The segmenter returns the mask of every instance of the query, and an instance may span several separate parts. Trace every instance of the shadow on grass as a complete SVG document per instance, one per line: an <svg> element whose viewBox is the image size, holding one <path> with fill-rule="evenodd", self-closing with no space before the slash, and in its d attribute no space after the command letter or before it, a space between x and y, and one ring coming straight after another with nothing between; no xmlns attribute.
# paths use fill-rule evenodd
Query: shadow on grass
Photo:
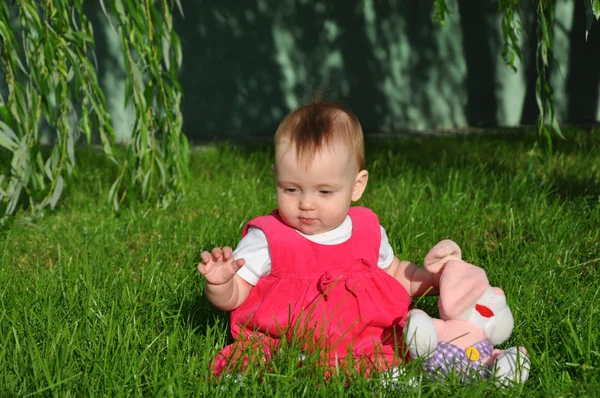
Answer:
<svg viewBox="0 0 600 398"><path fill-rule="evenodd" d="M433 135L425 134L399 134L384 137L366 133L367 167L371 173L371 179L385 178L406 172L406 164L416 171L441 171L479 169L488 174L509 179L529 173L531 177L529 183L535 184L541 190L560 199L584 197L592 197L600 195L600 180L597 170L593 171L589 169L600 149L600 130L596 127L588 130L565 129L565 139L554 136L552 142L552 162L548 162L545 138L539 136L531 129L517 129L505 131L489 131L478 133ZM216 143L217 147L235 151L237 157L246 161L258 155L272 157L272 141L246 139L235 143L229 142Z"/></svg>
<svg viewBox="0 0 600 398"><path fill-rule="evenodd" d="M185 300L178 306L177 310L180 311L180 320L183 326L189 330L193 330L198 335L207 335L209 330L220 324L225 325L229 325L229 317L228 313L217 309L210 303L203 293L194 299L189 299ZM231 340L229 328L227 326L227 339Z"/></svg>

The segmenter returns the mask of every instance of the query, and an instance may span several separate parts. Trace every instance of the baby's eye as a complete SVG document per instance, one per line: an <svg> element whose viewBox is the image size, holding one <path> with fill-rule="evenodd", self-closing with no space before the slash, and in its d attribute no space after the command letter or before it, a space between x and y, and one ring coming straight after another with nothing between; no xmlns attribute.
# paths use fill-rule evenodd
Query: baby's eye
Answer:
<svg viewBox="0 0 600 398"><path fill-rule="evenodd" d="M289 193L294 193L298 191L296 188L284 188L284 192Z"/></svg>
<svg viewBox="0 0 600 398"><path fill-rule="evenodd" d="M327 190L320 190L319 192L323 195L329 195L333 193L333 191Z"/></svg>

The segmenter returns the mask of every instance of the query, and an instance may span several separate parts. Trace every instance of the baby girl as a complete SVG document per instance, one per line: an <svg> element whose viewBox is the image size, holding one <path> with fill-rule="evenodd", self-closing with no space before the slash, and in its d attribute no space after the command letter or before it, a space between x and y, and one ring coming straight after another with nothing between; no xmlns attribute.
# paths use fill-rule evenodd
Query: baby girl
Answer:
<svg viewBox="0 0 600 398"><path fill-rule="evenodd" d="M364 139L360 123L350 111L335 103L315 102L293 111L282 121L275 135L275 163L273 167L278 207L268 215L258 217L248 222L242 232L242 238L234 252L229 246L203 252L198 270L206 279L205 293L212 304L223 310L231 311L231 329L235 342L222 350L213 361L214 373L218 375L235 367L239 370L252 362L247 352L258 352L260 360L267 361L281 342L295 337L306 350L318 349L325 365L335 369L345 366L359 367L367 372L386 370L401 363L406 352L401 343L402 329L413 296L438 293L436 276L412 263L399 260L394 254L385 231L374 212L366 208L350 205L360 199L367 186L369 174L365 168Z"/></svg>

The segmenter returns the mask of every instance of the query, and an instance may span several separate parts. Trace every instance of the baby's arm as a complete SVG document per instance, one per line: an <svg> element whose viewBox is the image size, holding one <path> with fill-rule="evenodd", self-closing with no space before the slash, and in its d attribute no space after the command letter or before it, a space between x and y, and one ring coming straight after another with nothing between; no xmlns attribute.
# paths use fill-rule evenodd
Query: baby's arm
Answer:
<svg viewBox="0 0 600 398"><path fill-rule="evenodd" d="M237 271L244 265L245 259L240 259L234 260L231 247L224 247L223 249L216 247L210 252L204 251L201 255L202 261L197 268L200 273L205 276L207 281L205 291L206 295L211 303L218 308L223 310L230 311L240 306L247 298L253 286L237 275Z"/></svg>
<svg viewBox="0 0 600 398"><path fill-rule="evenodd" d="M434 274L424 269L409 261L401 261L395 255L392 262L392 263L385 271L401 283L410 296L433 295L438 295L439 278L439 274Z"/></svg>

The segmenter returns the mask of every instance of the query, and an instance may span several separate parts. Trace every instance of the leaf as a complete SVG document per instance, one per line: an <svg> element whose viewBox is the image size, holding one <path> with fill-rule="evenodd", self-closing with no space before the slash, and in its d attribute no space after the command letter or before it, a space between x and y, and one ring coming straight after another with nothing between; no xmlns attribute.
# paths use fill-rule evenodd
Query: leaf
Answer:
<svg viewBox="0 0 600 398"><path fill-rule="evenodd" d="M2 93L0 93L0 119L5 121L10 124L14 124L15 122L13 117L9 109L5 104L4 99L2 95Z"/></svg>
<svg viewBox="0 0 600 398"><path fill-rule="evenodd" d="M542 31L542 43L546 45L547 48L552 48L552 42L551 35L552 33L549 28L549 23L546 18L544 14L540 15Z"/></svg>
<svg viewBox="0 0 600 398"><path fill-rule="evenodd" d="M39 151L36 156L36 161L35 159L37 170L44 170L45 166L44 167L44 162L41 151L40 153ZM43 177L43 173L37 173L39 174Z"/></svg>
<svg viewBox="0 0 600 398"><path fill-rule="evenodd" d="M149 30L143 18L144 11L140 12L139 0L134 1L132 0L127 0L127 7L129 11L128 17L134 22L134 29L140 32L149 33ZM149 14L148 18L152 17ZM132 32L133 34L133 29Z"/></svg>
<svg viewBox="0 0 600 398"><path fill-rule="evenodd" d="M446 16L450 14L450 11L448 7L447 8L446 0L434 0L434 14L433 18L435 22L439 23L440 25L444 26L446 22Z"/></svg>
<svg viewBox="0 0 600 398"><path fill-rule="evenodd" d="M21 191L23 186L21 182L16 182L15 183L13 179L9 185L7 193L10 198L8 205L6 209L5 214L13 214L16 209L20 196Z"/></svg>
<svg viewBox="0 0 600 398"><path fill-rule="evenodd" d="M119 20L126 19L125 11L121 0L115 0L114 5L116 10L118 14Z"/></svg>
<svg viewBox="0 0 600 398"><path fill-rule="evenodd" d="M55 184L54 189L49 199L49 202L51 209L54 209L63 191L64 187L64 180L63 178L60 174L57 179Z"/></svg>
<svg viewBox="0 0 600 398"><path fill-rule="evenodd" d="M175 2L178 8L179 12L183 19L184 18L185 20L185 17L182 6L180 0L175 0Z"/></svg>
<svg viewBox="0 0 600 398"><path fill-rule="evenodd" d="M565 139L557 119L558 118L554 117L552 119L551 125L555 132L560 138Z"/></svg>
<svg viewBox="0 0 600 398"><path fill-rule="evenodd" d="M175 56L177 64L177 68L180 69L182 65L182 60L183 56L182 52L181 43L179 38L175 31L172 35L172 42L175 54ZM173 83L178 84L177 80Z"/></svg>
<svg viewBox="0 0 600 398"><path fill-rule="evenodd" d="M1 37L4 41L9 42L11 37L11 31L4 22L3 20L0 20L0 39Z"/></svg>
<svg viewBox="0 0 600 398"><path fill-rule="evenodd" d="M543 65L544 68L548 67L548 46L547 46L545 41L541 41L543 42L539 43L540 49L540 55L542 59Z"/></svg>
<svg viewBox="0 0 600 398"><path fill-rule="evenodd" d="M59 155L58 150L58 146L55 146L53 149L51 154L46 161L44 167L44 173L45 171L47 177L51 180L52 179L58 163Z"/></svg>
<svg viewBox="0 0 600 398"><path fill-rule="evenodd" d="M91 142L91 137L92 133L91 128L91 122L89 116L88 104L85 100L82 107L82 113L79 124L79 127L86 137L88 144L92 143Z"/></svg>
<svg viewBox="0 0 600 398"><path fill-rule="evenodd" d="M18 140L19 142L17 135L13 131L8 125L1 121L0 122L0 146L1 146L13 152L19 147Z"/></svg>
<svg viewBox="0 0 600 398"><path fill-rule="evenodd" d="M600 19L600 0L584 0L586 8L586 30L585 39L587 42L592 25L594 21L594 16L596 20Z"/></svg>
<svg viewBox="0 0 600 398"><path fill-rule="evenodd" d="M170 58L169 54L170 46L170 42L168 33L166 33L161 36L162 51L163 55L163 60L165 64L167 70L171 69L170 68Z"/></svg>
<svg viewBox="0 0 600 398"><path fill-rule="evenodd" d="M70 131L67 135L66 140L66 145L68 158L69 160L68 167L69 173L71 168L75 165L75 151L74 138L75 132Z"/></svg>
<svg viewBox="0 0 600 398"><path fill-rule="evenodd" d="M65 37L69 37L70 41L76 42L75 38L76 39L78 38L80 39L84 42L90 43L94 43L93 38L90 34L84 32L78 31L72 31L67 34L65 34ZM82 45L81 43L78 45Z"/></svg>
<svg viewBox="0 0 600 398"><path fill-rule="evenodd" d="M149 189L151 174L152 176L152 169L150 169L146 174L144 177L142 185L142 197L145 198L147 197Z"/></svg>
<svg viewBox="0 0 600 398"><path fill-rule="evenodd" d="M110 14L108 13L104 3L104 0L99 0L100 5L103 12L106 17L110 20Z"/></svg>
<svg viewBox="0 0 600 398"><path fill-rule="evenodd" d="M161 157L156 157L155 160L159 170L161 179L161 185L164 187L166 187L166 175L165 168L160 158Z"/></svg>
<svg viewBox="0 0 600 398"><path fill-rule="evenodd" d="M130 64L130 68L131 72L133 75L134 84L135 88L134 91L143 90L144 87L143 78L138 66L133 60Z"/></svg>
<svg viewBox="0 0 600 398"><path fill-rule="evenodd" d="M593 0L585 0L586 8L586 29L585 38L586 42L587 42L590 30L594 20L594 15L593 9L590 4L589 2Z"/></svg>
<svg viewBox="0 0 600 398"><path fill-rule="evenodd" d="M121 182L122 178L120 175L114 182L111 187L109 191L108 198L109 204L111 204L114 210L117 211L119 210L119 203L117 199L117 196Z"/></svg>

